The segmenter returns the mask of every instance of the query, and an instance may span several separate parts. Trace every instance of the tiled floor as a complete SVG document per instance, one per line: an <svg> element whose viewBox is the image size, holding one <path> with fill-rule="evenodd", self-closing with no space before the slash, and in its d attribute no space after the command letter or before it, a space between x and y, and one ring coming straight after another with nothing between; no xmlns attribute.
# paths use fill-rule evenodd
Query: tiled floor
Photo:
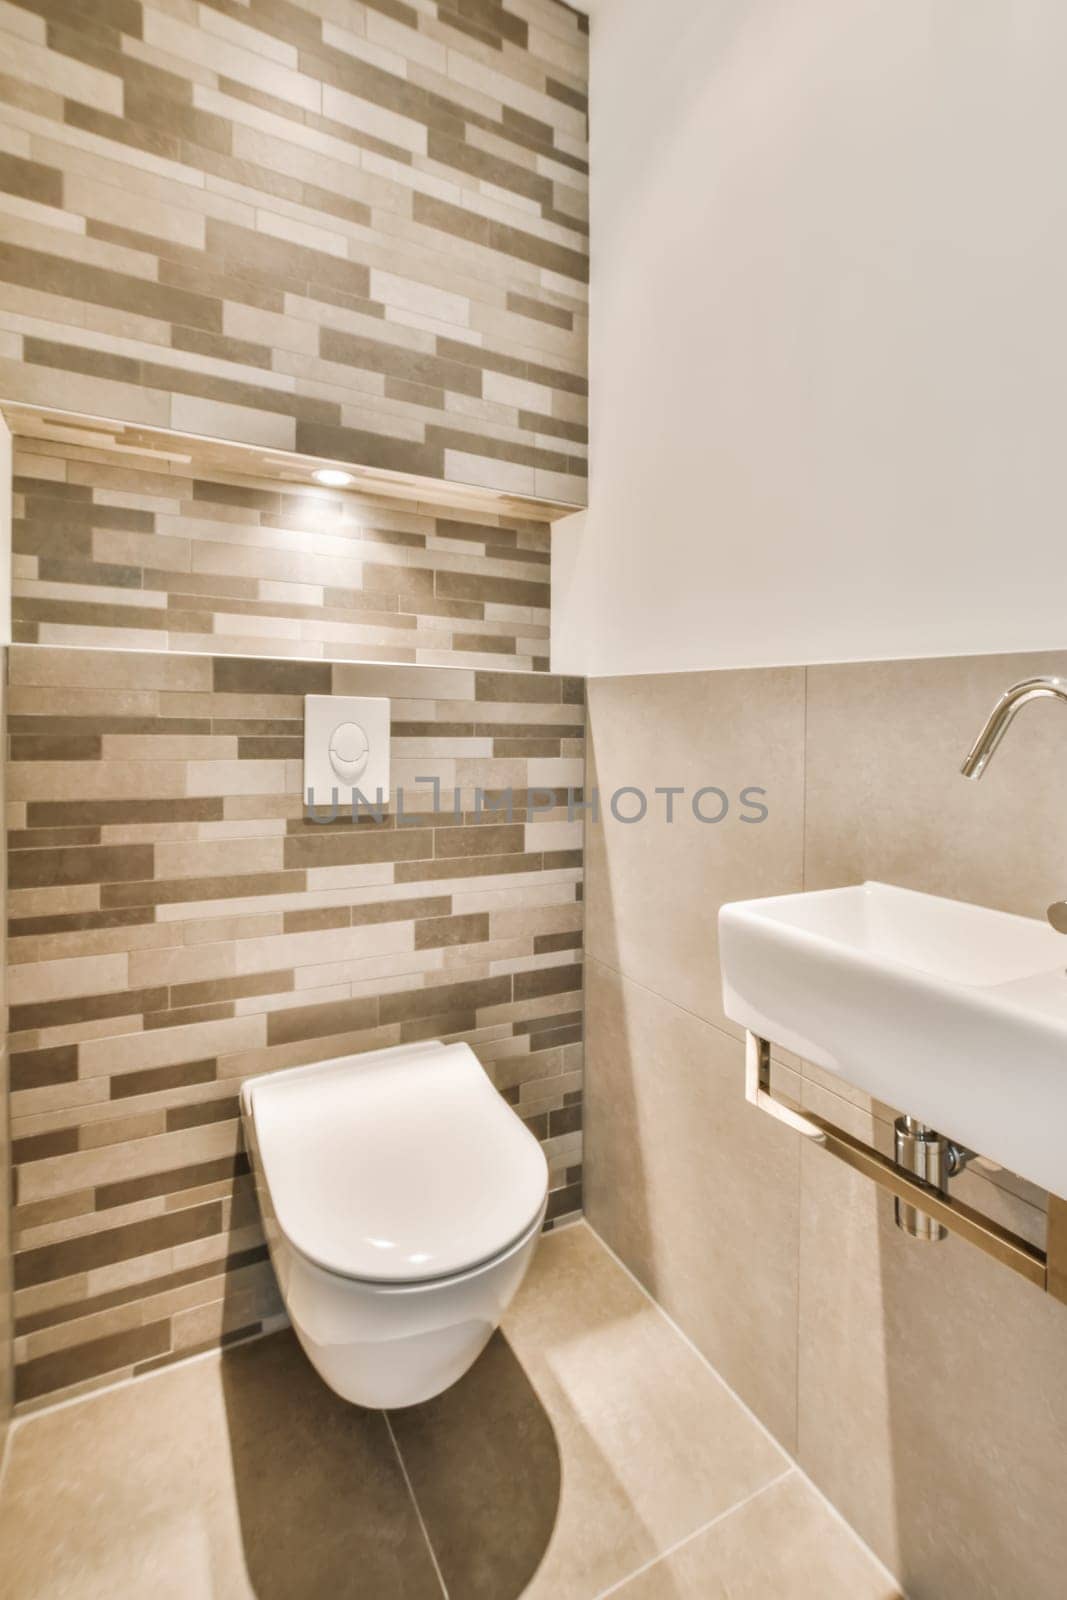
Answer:
<svg viewBox="0 0 1067 1600"><path fill-rule="evenodd" d="M433 1403L385 1416L348 1407L322 1386L287 1332L176 1367L27 1419L16 1426L0 1498L0 1594L7 1600L112 1600L150 1593L159 1600L441 1600L591 1600L608 1594L641 1600L890 1600L898 1591L789 1461L582 1223L547 1236L504 1328L466 1380Z"/></svg>

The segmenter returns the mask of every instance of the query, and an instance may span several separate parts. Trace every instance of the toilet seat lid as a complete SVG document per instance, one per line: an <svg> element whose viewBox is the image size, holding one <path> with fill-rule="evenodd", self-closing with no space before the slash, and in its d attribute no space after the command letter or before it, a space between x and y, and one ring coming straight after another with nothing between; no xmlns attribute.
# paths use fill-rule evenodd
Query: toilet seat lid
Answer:
<svg viewBox="0 0 1067 1600"><path fill-rule="evenodd" d="M456 1275L500 1254L534 1224L547 1193L547 1162L538 1141L501 1097L468 1045L432 1041L292 1069L246 1082L241 1103L252 1118L259 1157L278 1226L294 1248L323 1269L353 1279L394 1285Z"/></svg>

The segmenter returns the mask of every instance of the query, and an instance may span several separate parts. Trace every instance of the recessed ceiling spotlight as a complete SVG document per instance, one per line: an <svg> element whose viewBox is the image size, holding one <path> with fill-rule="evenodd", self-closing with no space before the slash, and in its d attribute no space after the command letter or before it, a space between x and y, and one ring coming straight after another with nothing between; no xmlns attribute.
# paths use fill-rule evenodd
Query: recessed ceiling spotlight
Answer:
<svg viewBox="0 0 1067 1600"><path fill-rule="evenodd" d="M345 471L337 469L321 469L313 472L312 477L320 484L330 487L344 487L354 482L353 475Z"/></svg>

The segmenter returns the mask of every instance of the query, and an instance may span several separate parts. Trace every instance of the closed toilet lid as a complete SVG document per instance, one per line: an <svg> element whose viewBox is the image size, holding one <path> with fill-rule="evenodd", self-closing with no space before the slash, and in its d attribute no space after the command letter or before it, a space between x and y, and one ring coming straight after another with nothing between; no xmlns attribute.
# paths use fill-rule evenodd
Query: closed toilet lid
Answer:
<svg viewBox="0 0 1067 1600"><path fill-rule="evenodd" d="M263 1174L279 1228L296 1250L325 1269L350 1278L385 1283L411 1282L453 1275L491 1259L527 1231L536 1220L547 1191L547 1162L536 1139L501 1097L468 1045L431 1042L332 1060L247 1081L241 1094L245 1114L251 1115Z"/></svg>

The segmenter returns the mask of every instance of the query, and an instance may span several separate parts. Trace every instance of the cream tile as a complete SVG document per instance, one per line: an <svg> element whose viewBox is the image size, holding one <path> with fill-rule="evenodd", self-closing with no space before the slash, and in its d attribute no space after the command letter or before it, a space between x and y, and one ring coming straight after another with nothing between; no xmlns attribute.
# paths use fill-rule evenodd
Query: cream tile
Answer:
<svg viewBox="0 0 1067 1600"><path fill-rule="evenodd" d="M125 954L113 954L17 965L11 969L8 979L8 997L12 1004L26 1004L68 997L122 990L127 986L128 958Z"/></svg>
<svg viewBox="0 0 1067 1600"><path fill-rule="evenodd" d="M241 45L203 31L201 27L191 27L154 9L144 18L144 38L146 43L158 47L182 60L192 62L289 101L309 111L321 111L321 85L311 75L304 75Z"/></svg>
<svg viewBox="0 0 1067 1600"><path fill-rule="evenodd" d="M577 1225L547 1236L503 1329L552 1423L563 1464L561 1497L551 1542L523 1600L587 1600L780 1473L786 1463L781 1453L605 1252L587 1227Z"/></svg>
<svg viewBox="0 0 1067 1600"><path fill-rule="evenodd" d="M801 889L803 803L804 676L802 669L675 674L589 681L589 787L600 788L601 822L587 822L587 949L593 956L697 1015L737 1032L722 1013L718 967L717 912L723 901ZM611 816L610 797L626 785L645 793L649 809L643 821L625 824ZM731 807L720 824L698 822L692 808L693 796L709 785L725 791ZM742 790L764 788L768 818L759 824L740 820L756 813L740 804ZM673 822L666 822L667 797L653 792L671 785L686 791L673 799ZM699 803L705 816L721 812L721 800L711 794ZM624 796L618 809L629 816L639 808L634 796Z"/></svg>
<svg viewBox="0 0 1067 1600"><path fill-rule="evenodd" d="M15 645L9 651L9 680L13 687L13 710L15 701L15 686L62 687L98 695L104 689L132 690L139 693L156 689L187 692L212 690L212 670L210 661L152 653L113 649L88 655L84 652ZM87 678L93 686L87 691Z"/></svg>
<svg viewBox="0 0 1067 1600"><path fill-rule="evenodd" d="M55 51L49 50L27 38L5 33L4 46L5 69L8 73L74 100L120 116L123 108L122 78Z"/></svg>
<svg viewBox="0 0 1067 1600"><path fill-rule="evenodd" d="M791 1451L796 1437L797 1200L799 1140L745 1102L742 1043L594 961L587 962L586 996L585 1203L590 1222L688 1334L717 1369Z"/></svg>

